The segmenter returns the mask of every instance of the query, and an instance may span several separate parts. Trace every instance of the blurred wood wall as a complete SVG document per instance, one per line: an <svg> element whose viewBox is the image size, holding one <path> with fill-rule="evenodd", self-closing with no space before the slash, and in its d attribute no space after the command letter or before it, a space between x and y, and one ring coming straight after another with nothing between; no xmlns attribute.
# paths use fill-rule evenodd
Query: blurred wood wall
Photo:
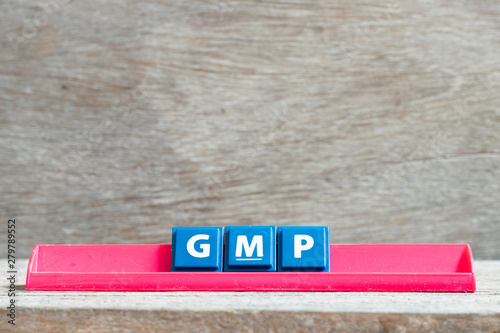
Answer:
<svg viewBox="0 0 500 333"><path fill-rule="evenodd" d="M18 256L28 256L35 243L170 243L172 225L329 225L334 243L421 242L469 242L477 259L500 259L500 1L492 1L170 1L43 1L1 1L0 8L0 209L4 220L17 218Z"/></svg>

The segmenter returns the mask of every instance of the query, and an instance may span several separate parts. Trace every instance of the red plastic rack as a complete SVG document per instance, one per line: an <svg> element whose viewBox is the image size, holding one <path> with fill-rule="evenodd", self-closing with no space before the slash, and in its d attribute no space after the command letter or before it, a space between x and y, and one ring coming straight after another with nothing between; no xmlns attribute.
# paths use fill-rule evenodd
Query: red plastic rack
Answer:
<svg viewBox="0 0 500 333"><path fill-rule="evenodd" d="M331 244L331 273L267 272L170 272L171 245L36 245L33 250L29 262L26 285L26 290L83 291L310 291L321 292L344 291L429 292L475 292L476 286L473 258L470 246L466 244Z"/></svg>

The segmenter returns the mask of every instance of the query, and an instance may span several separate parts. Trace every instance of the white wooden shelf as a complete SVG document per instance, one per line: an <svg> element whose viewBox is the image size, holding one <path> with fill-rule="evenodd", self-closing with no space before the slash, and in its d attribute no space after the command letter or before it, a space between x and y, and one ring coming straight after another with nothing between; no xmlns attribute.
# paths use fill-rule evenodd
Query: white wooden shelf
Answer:
<svg viewBox="0 0 500 333"><path fill-rule="evenodd" d="M6 328L16 332L60 332L67 330L74 332L98 332L114 330L122 332L183 331L225 330L230 331L252 331L256 332L302 330L329 331L336 328L341 330L408 331L448 330L459 331L494 331L500 329L500 261L476 261L477 291L471 294L459 293L341 293L265 292L73 292L25 291L25 283L27 260L22 260L18 265L16 302L17 308L17 324L14 330L9 324ZM0 299L2 306L8 304L7 291L4 284ZM6 265L2 262L2 281L6 281ZM7 325L5 318L2 327Z"/></svg>

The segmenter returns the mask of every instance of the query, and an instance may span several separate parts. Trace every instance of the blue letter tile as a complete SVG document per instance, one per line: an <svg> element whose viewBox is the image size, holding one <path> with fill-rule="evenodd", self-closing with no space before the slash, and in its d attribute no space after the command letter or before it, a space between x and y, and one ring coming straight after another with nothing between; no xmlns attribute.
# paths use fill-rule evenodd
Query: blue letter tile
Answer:
<svg viewBox="0 0 500 333"><path fill-rule="evenodd" d="M278 271L315 272L330 272L330 266L329 227L278 227Z"/></svg>
<svg viewBox="0 0 500 333"><path fill-rule="evenodd" d="M174 227L172 230L172 250L171 271L211 271L218 272L222 271L223 237L223 231L222 227Z"/></svg>
<svg viewBox="0 0 500 333"><path fill-rule="evenodd" d="M224 271L276 271L276 227L272 226L229 226L225 228L225 238Z"/></svg>

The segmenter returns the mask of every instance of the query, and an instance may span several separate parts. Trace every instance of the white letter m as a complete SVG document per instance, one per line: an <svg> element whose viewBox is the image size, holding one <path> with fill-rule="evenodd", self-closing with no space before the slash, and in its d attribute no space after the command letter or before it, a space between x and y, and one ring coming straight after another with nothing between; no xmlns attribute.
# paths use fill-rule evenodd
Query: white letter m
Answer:
<svg viewBox="0 0 500 333"><path fill-rule="evenodd" d="M236 250L235 257L241 257L243 248L244 248L246 257L252 257L255 247L257 250L257 257L263 257L263 235L257 235L253 236L250 246L246 235L237 235Z"/></svg>

